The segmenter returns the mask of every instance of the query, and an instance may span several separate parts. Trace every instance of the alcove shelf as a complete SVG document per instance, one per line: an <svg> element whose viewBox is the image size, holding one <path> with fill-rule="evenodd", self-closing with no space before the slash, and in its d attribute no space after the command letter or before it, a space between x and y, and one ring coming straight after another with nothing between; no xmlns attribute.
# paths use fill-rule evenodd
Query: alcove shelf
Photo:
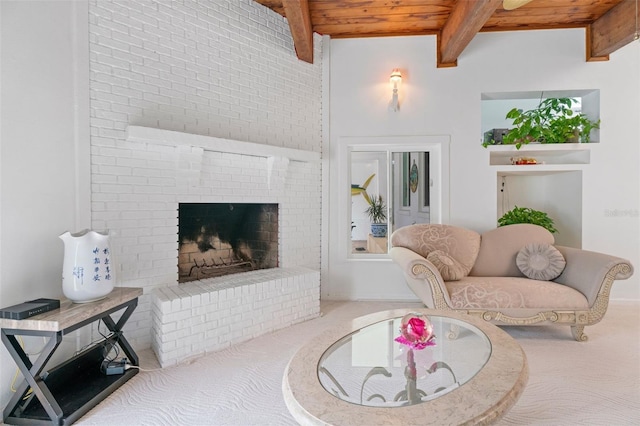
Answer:
<svg viewBox="0 0 640 426"><path fill-rule="evenodd" d="M579 171L583 170L583 167L578 165L543 165L527 166L516 165L512 166L506 166L497 168L497 176L513 176L517 175L538 176L543 176L556 174L575 171Z"/></svg>
<svg viewBox="0 0 640 426"><path fill-rule="evenodd" d="M560 169L564 166L570 169L576 169L577 166L590 164L590 160L591 148L589 144L579 143L551 144L537 144L534 143L523 145L518 149L513 145L496 145L488 146L489 154L489 166L498 166L503 171L507 166L509 170L518 170L519 169L532 171L545 169L550 171ZM535 158L538 164L532 165L512 165L511 159L515 157L530 157Z"/></svg>

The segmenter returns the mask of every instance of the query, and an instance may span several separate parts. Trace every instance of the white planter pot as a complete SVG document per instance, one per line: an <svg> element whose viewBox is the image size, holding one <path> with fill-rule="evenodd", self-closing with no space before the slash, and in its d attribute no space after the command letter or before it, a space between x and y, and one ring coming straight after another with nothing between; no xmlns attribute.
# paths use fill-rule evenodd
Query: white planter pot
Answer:
<svg viewBox="0 0 640 426"><path fill-rule="evenodd" d="M59 236L65 244L63 267L63 293L67 298L76 303L92 302L104 298L113 290L115 282L115 268L112 264L112 259L108 233L103 233L94 231L84 230L77 233L66 232Z"/></svg>

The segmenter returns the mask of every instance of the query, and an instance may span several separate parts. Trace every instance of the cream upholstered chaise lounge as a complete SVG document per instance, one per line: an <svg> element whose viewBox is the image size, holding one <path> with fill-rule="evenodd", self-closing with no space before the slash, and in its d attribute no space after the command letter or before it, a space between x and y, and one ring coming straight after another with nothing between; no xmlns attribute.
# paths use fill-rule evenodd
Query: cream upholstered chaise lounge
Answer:
<svg viewBox="0 0 640 426"><path fill-rule="evenodd" d="M554 245L554 236L543 227L529 224L519 224L500 227L481 234L465 228L436 224L419 224L400 228L392 234L390 256L403 270L407 284L428 308L463 312L500 325L524 325L563 324L571 326L573 337L579 341L587 341L583 327L600 322L608 307L610 291L614 280L629 278L633 273L633 266L625 259L591 251ZM525 276L522 270L532 277Z"/></svg>

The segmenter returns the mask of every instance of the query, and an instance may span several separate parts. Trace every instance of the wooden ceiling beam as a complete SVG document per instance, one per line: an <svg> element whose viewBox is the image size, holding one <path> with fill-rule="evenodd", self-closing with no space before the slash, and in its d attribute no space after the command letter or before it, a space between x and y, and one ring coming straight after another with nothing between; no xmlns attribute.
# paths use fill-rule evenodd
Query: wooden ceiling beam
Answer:
<svg viewBox="0 0 640 426"><path fill-rule="evenodd" d="M637 7L636 0L623 0L587 27L586 36L586 56L587 61L595 61L608 60L608 55L634 40L634 36L636 31L636 23L640 21L640 7Z"/></svg>
<svg viewBox="0 0 640 426"><path fill-rule="evenodd" d="M256 2L274 11L284 17L285 15L284 9L282 5L282 0L253 0Z"/></svg>
<svg viewBox="0 0 640 426"><path fill-rule="evenodd" d="M308 0L283 0L282 2L286 18L289 24L290 30L293 40L297 56L299 59L309 63L313 63L313 32L308 4Z"/></svg>
<svg viewBox="0 0 640 426"><path fill-rule="evenodd" d="M462 52L473 38L502 3L502 0L467 0L463 1L458 1L438 37L437 47L438 51L437 67L448 67L457 66L457 58Z"/></svg>

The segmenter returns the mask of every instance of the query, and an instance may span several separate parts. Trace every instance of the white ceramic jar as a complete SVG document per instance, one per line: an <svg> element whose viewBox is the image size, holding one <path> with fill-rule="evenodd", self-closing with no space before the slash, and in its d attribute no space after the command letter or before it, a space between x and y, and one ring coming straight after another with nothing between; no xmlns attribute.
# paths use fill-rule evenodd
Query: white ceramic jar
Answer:
<svg viewBox="0 0 640 426"><path fill-rule="evenodd" d="M108 232L99 232L91 230L84 230L77 233L66 232L59 236L64 243L64 255L62 279L63 283L63 293L67 298L76 303L83 303L95 301L104 298L113 290L115 283L115 269L113 265Z"/></svg>

